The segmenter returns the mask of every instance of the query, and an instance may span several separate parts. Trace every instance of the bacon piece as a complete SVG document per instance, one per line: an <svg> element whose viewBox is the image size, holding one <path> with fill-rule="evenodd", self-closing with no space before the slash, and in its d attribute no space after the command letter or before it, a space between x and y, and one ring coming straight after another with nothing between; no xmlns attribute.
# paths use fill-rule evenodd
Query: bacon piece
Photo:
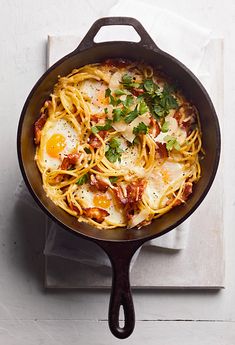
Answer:
<svg viewBox="0 0 235 345"><path fill-rule="evenodd" d="M144 91L143 89L135 88L131 88L131 90L130 90L133 95L137 97L145 92Z"/></svg>
<svg viewBox="0 0 235 345"><path fill-rule="evenodd" d="M89 144L94 148L98 148L102 146L101 142L97 136L96 136L92 133L89 138ZM106 131L99 131L99 136L103 139L105 138L108 132Z"/></svg>
<svg viewBox="0 0 235 345"><path fill-rule="evenodd" d="M156 145L156 150L157 158L162 159L169 157L168 156L168 152L166 147L166 143L161 143L157 142Z"/></svg>
<svg viewBox="0 0 235 345"><path fill-rule="evenodd" d="M83 214L87 217L92 219L99 223L102 223L104 221L105 217L109 215L109 213L105 210L101 208L95 207L91 207L93 208L84 208L83 210Z"/></svg>
<svg viewBox="0 0 235 345"><path fill-rule="evenodd" d="M61 170L67 170L74 165L75 165L80 157L80 154L76 153L72 154L68 154L67 157L64 158L61 165Z"/></svg>
<svg viewBox="0 0 235 345"><path fill-rule="evenodd" d="M104 125L105 123L106 114L101 113L99 114L92 114L91 117L91 122L92 120L95 124L99 123L101 124ZM103 120L103 124L101 122L101 120Z"/></svg>
<svg viewBox="0 0 235 345"><path fill-rule="evenodd" d="M127 191L127 195L128 203L137 203L141 198L143 194L144 190L146 186L146 180L142 179L139 178L128 185L126 189Z"/></svg>
<svg viewBox="0 0 235 345"><path fill-rule="evenodd" d="M40 142L41 136L41 132L47 120L48 116L48 107L44 108L38 120L35 122L34 127L34 141L37 146ZM49 101L45 102L45 106L49 106L48 105Z"/></svg>
<svg viewBox="0 0 235 345"><path fill-rule="evenodd" d="M72 210L78 213L79 215L80 213L80 212L78 208L71 202L70 201L69 206L71 209Z"/></svg>
<svg viewBox="0 0 235 345"><path fill-rule="evenodd" d="M174 204L174 206L177 206L181 204L187 200L190 195L191 195L193 190L192 189L193 185L192 182L186 182L183 189L182 193L179 200L178 198Z"/></svg>
<svg viewBox="0 0 235 345"><path fill-rule="evenodd" d="M175 118L178 123L179 127L185 130L186 130L187 134L191 134L190 133L192 129L192 126L196 123L196 119L197 109L193 106L188 103L183 103L175 113L173 117Z"/></svg>
<svg viewBox="0 0 235 345"><path fill-rule="evenodd" d="M114 191L119 202L124 205L129 204L137 203L141 198L143 193L146 186L146 180L140 178L136 180L127 185L127 187L125 189L120 186L118 186L115 188L113 188L113 192Z"/></svg>
<svg viewBox="0 0 235 345"><path fill-rule="evenodd" d="M108 65L107 66L120 68L125 67L129 65L130 65L131 62L125 59L119 58L115 59L107 59L104 61L104 65Z"/></svg>
<svg viewBox="0 0 235 345"><path fill-rule="evenodd" d="M122 205L126 205L128 202L126 189L123 190L119 184L116 188L113 188L113 190L115 194L117 199Z"/></svg>
<svg viewBox="0 0 235 345"><path fill-rule="evenodd" d="M154 138L158 136L161 130L160 131L160 127L157 121L152 117L150 119L150 127L149 132Z"/></svg>
<svg viewBox="0 0 235 345"><path fill-rule="evenodd" d="M92 174L90 177L90 182L91 186L95 187L98 191L102 192L106 192L109 186L106 182Z"/></svg>

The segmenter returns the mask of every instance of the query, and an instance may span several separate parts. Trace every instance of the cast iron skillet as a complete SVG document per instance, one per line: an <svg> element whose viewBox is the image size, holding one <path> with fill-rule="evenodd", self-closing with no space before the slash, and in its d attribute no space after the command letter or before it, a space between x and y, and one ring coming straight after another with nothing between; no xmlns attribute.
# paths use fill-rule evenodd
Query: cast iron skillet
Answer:
<svg viewBox="0 0 235 345"><path fill-rule="evenodd" d="M68 231L97 243L107 254L111 262L113 270L112 288L109 309L109 326L112 333L119 338L126 338L133 332L135 321L135 316L129 280L129 269L131 258L138 248L146 241L162 235L176 227L194 212L206 195L215 177L220 155L220 133L218 121L213 105L205 89L196 77L181 63L173 57L164 52L156 45L140 23L135 19L127 17L108 17L97 20L92 26L78 47L71 53L64 57L47 70L31 91L24 105L19 122L17 143L19 163L26 184L35 199L44 212ZM177 81L185 94L199 110L203 136L203 144L206 154L205 159L201 162L202 172L202 179L194 186L194 191L187 204L175 208L161 218L154 221L149 225L140 229L129 229L125 228L101 231L87 224L80 223L73 217L54 205L46 196L42 186L41 176L34 161L35 149L33 138L33 125L44 102L52 91L59 75L65 76L75 68L91 63L99 62L108 58L118 58L120 57L135 60L143 60L147 63L160 68ZM139 43L118 41L95 43L94 38L101 27L109 25L131 25L139 35L141 39ZM123 306L125 319L124 327L119 326L119 314L120 306Z"/></svg>

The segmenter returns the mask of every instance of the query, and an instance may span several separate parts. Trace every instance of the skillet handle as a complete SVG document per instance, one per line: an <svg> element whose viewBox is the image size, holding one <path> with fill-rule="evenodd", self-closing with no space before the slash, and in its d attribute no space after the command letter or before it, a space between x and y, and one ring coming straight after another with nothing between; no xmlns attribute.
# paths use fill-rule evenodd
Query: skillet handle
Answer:
<svg viewBox="0 0 235 345"><path fill-rule="evenodd" d="M124 339L130 336L134 329L135 325L135 314L131 290L129 277L130 263L133 256L136 251L142 243L137 243L131 244L130 242L124 243L112 243L110 246L107 242L104 246L104 241L103 244L99 243L108 255L110 259L112 266L113 272L112 283L112 287L109 306L109 327L114 336L121 339ZM122 307L124 312L124 325L125 326L121 327L119 321L120 307Z"/></svg>
<svg viewBox="0 0 235 345"><path fill-rule="evenodd" d="M99 45L101 43L96 43L95 44L94 39L99 30L104 26L117 25L123 25L132 26L140 36L141 40L141 41L135 44L140 45L143 47L147 47L150 49L157 50L155 49L160 50L147 32L139 21L134 18L130 17L104 17L95 21L81 42L75 51L79 50L79 51L91 48L92 47Z"/></svg>

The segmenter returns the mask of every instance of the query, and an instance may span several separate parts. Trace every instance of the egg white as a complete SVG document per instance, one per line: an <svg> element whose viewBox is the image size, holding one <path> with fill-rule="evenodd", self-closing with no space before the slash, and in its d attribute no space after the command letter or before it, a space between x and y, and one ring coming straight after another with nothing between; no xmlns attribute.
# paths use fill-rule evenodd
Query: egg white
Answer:
<svg viewBox="0 0 235 345"><path fill-rule="evenodd" d="M72 152L77 148L78 142L78 134L71 122L69 122L64 119L51 120L49 119L44 127L42 134L40 150L42 157L42 162L45 168L50 168L51 170L56 169L60 166L63 159L66 155ZM65 147L59 154L59 158L51 157L47 152L47 143L53 134L58 134L62 135L65 139Z"/></svg>
<svg viewBox="0 0 235 345"><path fill-rule="evenodd" d="M171 184L176 189L180 187L180 184L186 173L183 165L175 162L171 162L167 160L165 163L160 166L156 166L148 178L147 185L143 194L143 198L147 203L153 210L157 210L160 206L159 203L162 196L166 190ZM163 201L163 206L165 205L168 199L166 197Z"/></svg>
<svg viewBox="0 0 235 345"><path fill-rule="evenodd" d="M89 185L90 184L84 184L80 186L79 187L76 192L76 198L83 208L86 208L97 207L94 203L94 196L98 194L101 194L106 196L110 201L110 206L106 208L102 208L105 209L109 214L110 215L104 218L108 222L118 226L120 224L124 223L125 219L124 220L124 215L122 209L117 205L115 200L114 197L110 191L106 191L105 193L97 192L92 191Z"/></svg>

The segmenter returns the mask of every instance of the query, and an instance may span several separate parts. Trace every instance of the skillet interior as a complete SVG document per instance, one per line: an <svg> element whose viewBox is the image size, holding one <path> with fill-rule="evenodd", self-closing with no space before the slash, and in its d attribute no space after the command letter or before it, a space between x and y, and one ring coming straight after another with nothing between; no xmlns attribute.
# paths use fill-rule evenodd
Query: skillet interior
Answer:
<svg viewBox="0 0 235 345"><path fill-rule="evenodd" d="M82 51L77 50L73 53L67 56L54 65L45 73L32 90L26 102L22 112L18 132L18 154L22 172L25 180L33 195L39 204L54 220L58 221L66 228L88 237L100 240L116 241L145 239L159 236L175 227L188 217L196 208L206 195L214 178L216 172L219 159L220 149L220 134L218 122L213 106L206 92L200 83L193 75L193 74L175 59L167 54L156 48L154 51L137 43L127 42L107 42L105 43L100 43L86 50ZM128 58L135 61L142 60L157 67L161 67L168 75L178 82L184 93L193 103L199 110L203 136L203 146L206 152L205 159L201 162L202 172L202 176L200 180L194 187L194 192L185 205L177 207L159 219L154 221L149 225L139 230L133 229L117 229L105 231L99 230L87 224L78 223L76 218L71 216L61 209L55 206L51 200L47 198L42 186L41 176L34 161L35 147L33 140L33 125L45 100L52 91L53 87L57 80L58 75L66 75L74 68L82 66L86 64L98 62L108 58L118 58L117 57Z"/></svg>

